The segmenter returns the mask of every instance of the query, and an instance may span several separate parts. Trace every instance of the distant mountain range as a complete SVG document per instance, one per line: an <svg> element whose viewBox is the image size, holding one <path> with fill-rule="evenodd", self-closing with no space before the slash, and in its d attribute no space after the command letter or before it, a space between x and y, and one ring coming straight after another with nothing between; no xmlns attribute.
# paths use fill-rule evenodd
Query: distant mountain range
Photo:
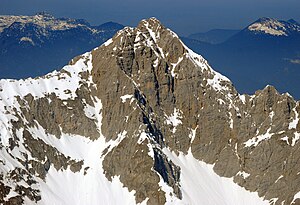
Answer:
<svg viewBox="0 0 300 205"><path fill-rule="evenodd" d="M92 49L100 45L105 41L113 36L116 32L125 26L117 23L110 22L97 26L92 26L86 21L81 19L57 18L47 13L42 12L32 16L0 16L0 78L18 78L33 77L47 73L52 70L57 69L68 63L68 60L82 53Z"/></svg>
<svg viewBox="0 0 300 205"><path fill-rule="evenodd" d="M240 31L241 30L223 29L214 29L207 32L199 33L192 34L188 36L188 38L197 40L208 43L215 44L221 43L225 41L232 36Z"/></svg>
<svg viewBox="0 0 300 205"><path fill-rule="evenodd" d="M258 89L262 88L269 84L276 86L280 92L288 92L300 100L300 88L299 84L300 74L300 27L299 23L292 19L287 21L273 19L271 18L260 18L242 30L230 37L222 43L213 44L188 38L181 38L187 45L196 52L205 56L214 67L220 72L230 77L238 90L243 93L253 93Z"/></svg>

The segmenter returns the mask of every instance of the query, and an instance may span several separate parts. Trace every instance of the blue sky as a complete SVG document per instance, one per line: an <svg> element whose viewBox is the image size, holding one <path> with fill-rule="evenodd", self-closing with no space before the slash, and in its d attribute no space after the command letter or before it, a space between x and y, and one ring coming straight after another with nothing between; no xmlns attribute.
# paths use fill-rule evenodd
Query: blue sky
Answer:
<svg viewBox="0 0 300 205"><path fill-rule="evenodd" d="M136 26L141 19L155 16L165 25L171 28L180 35L187 35L191 33L207 31L214 28L230 28L234 29L243 28L260 17L271 17L286 20L293 18L300 22L300 0L207 0L203 1L199 0L133 0L109 0L105 1L101 0L1 0L0 14L16 14L31 15L39 11L46 11L58 17L64 17L83 18L96 25L109 21L113 21L121 23L125 25Z"/></svg>

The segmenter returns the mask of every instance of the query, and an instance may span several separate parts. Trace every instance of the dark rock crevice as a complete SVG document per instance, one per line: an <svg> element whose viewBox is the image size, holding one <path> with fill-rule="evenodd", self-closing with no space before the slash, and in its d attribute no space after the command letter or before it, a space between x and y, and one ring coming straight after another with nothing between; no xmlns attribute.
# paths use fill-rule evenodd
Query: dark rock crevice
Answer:
<svg viewBox="0 0 300 205"><path fill-rule="evenodd" d="M154 170L158 172L163 179L165 183L166 183L171 187L172 187L175 194L179 199L182 199L182 194L180 188L180 167L176 166L172 161L168 160L166 156L159 150L158 149L154 149Z"/></svg>

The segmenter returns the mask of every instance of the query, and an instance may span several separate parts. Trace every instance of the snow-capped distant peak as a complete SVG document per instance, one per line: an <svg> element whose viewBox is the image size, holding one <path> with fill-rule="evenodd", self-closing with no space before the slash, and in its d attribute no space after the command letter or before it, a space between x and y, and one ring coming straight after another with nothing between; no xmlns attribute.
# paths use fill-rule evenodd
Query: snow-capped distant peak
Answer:
<svg viewBox="0 0 300 205"><path fill-rule="evenodd" d="M35 14L37 15L29 16L25 16L19 15L21 16L7 15L0 15L0 32L4 31L3 30L11 25L16 22L23 24L30 23L32 23L39 26L43 28L46 28L52 30L67 30L72 28L81 27L88 27L87 22L83 22L83 20L78 20L67 18L56 18L53 16L49 14L42 12L40 13Z"/></svg>
<svg viewBox="0 0 300 205"><path fill-rule="evenodd" d="M268 34L274 36L288 36L290 32L295 32L293 31L300 32L300 26L296 23L294 23L290 21L284 21L278 20L271 18L262 18L260 19L249 26L248 25L248 30L258 33L263 33Z"/></svg>
<svg viewBox="0 0 300 205"><path fill-rule="evenodd" d="M266 19L262 21L256 22L252 24L247 28L251 31L253 31L264 32L264 33L276 36L283 36L281 35L287 36L286 29L284 24L274 19L266 18Z"/></svg>

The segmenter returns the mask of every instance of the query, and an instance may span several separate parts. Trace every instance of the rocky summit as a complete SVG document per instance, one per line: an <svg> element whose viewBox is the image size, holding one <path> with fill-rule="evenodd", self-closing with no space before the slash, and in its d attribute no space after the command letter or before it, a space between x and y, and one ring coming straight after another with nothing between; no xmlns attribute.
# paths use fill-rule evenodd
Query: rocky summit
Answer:
<svg viewBox="0 0 300 205"><path fill-rule="evenodd" d="M203 57L195 53L184 45L175 33L166 28L155 18L142 20L136 28L126 27L101 46L72 60L58 72L52 72L40 78L20 80L0 80L0 204L189 204L300 204L300 125L299 121L300 103L295 101L289 94L279 94L274 87L268 86L252 95L241 95L235 89L229 79L214 71Z"/></svg>

